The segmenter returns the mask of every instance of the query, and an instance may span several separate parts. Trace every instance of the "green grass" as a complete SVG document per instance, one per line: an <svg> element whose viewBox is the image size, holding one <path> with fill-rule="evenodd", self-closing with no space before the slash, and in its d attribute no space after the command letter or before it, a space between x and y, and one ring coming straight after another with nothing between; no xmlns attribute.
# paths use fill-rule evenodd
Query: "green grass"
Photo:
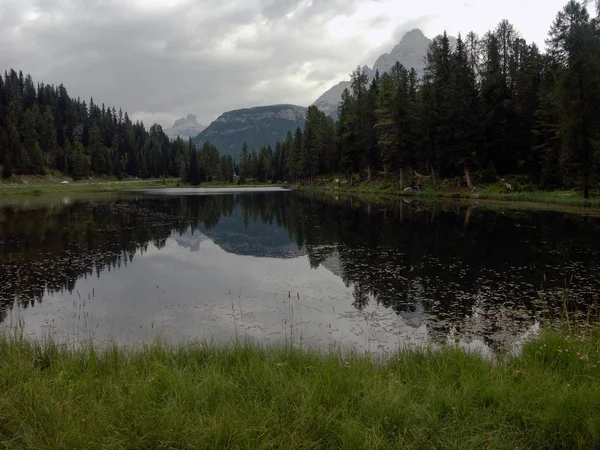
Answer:
<svg viewBox="0 0 600 450"><path fill-rule="evenodd" d="M187 183L182 183L177 179L159 179L137 180L133 179L123 180L119 180L107 178L99 178L88 181L83 181L71 182L67 185L61 185L59 181L54 180L50 181L46 178L34 178L28 177L27 184L21 183L8 183L0 184L0 198L13 197L28 197L51 196L64 194L85 193L112 192L125 190L170 188L179 187L192 187ZM249 188L259 186L269 186L273 187L281 185L253 182L240 185L231 183L212 182L201 184L200 188L232 187Z"/></svg>
<svg viewBox="0 0 600 450"><path fill-rule="evenodd" d="M65 185L57 183L42 182L42 183L10 185L4 184L0 186L0 197L27 196L41 196L78 193L109 192L133 189L148 189L155 188L176 187L177 180L156 180L126 180L122 181L114 180L98 180L75 182Z"/></svg>
<svg viewBox="0 0 600 450"><path fill-rule="evenodd" d="M506 180L511 184L512 190L507 189L506 182L486 183L477 183L474 193L465 188L458 188L455 180L434 180L430 178L425 179L424 190L416 192L407 192L399 191L394 176L390 176L369 182L365 181L356 181L352 187L346 183L336 184L335 178L322 178L310 187L302 186L296 186L297 189L330 192L358 194L362 196L381 197L396 197L401 196L415 198L455 198L477 200L488 200L538 204L561 205L573 207L600 208L600 193L596 191L591 192L592 198L587 200L583 199L582 192L577 190L565 190L547 191L537 190L530 184L524 184L514 180ZM404 185L408 184L411 178L406 178ZM344 180L341 175L337 179Z"/></svg>
<svg viewBox="0 0 600 450"><path fill-rule="evenodd" d="M364 355L314 351L286 346L264 348L248 343L225 346L190 344L174 347L158 344L136 349L112 347L100 352L89 346L78 351L52 343L39 344L16 336L0 337L0 448L324 448L450 448L454 449L509 448L600 448L600 361L600 335L597 330L571 334L567 331L547 330L539 338L526 343L519 356L507 356L495 361L453 347L402 351L379 361Z"/></svg>

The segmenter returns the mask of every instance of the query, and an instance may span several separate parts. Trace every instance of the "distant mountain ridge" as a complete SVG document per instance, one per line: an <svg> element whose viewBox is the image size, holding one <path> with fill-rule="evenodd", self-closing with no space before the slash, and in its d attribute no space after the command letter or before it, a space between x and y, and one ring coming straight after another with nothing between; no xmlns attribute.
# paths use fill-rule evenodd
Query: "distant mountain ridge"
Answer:
<svg viewBox="0 0 600 450"><path fill-rule="evenodd" d="M230 155L235 158L239 158L243 142L247 143L250 150L254 148L258 150L261 146L270 145L274 148L277 142L284 139L289 131L294 131L297 127L304 128L308 108L300 106L287 104L282 104L240 109L226 112L219 117L193 139L196 146L202 146L205 142L209 142L217 148L221 154Z"/></svg>
<svg viewBox="0 0 600 450"><path fill-rule="evenodd" d="M185 139L196 136L206 128L206 126L202 125L197 122L197 117L192 114L187 114L186 118L177 119L172 127L163 130L168 137L172 139L176 139L178 137Z"/></svg>
<svg viewBox="0 0 600 450"><path fill-rule="evenodd" d="M221 154L230 155L238 160L244 141L248 144L249 149L258 149L264 145L275 146L277 142L284 139L288 131L294 131L297 127L304 128L307 108L295 105L283 104L240 109L226 112L220 116L205 129L194 137L194 141L197 146L201 146L205 142L209 142L217 147ZM419 78L423 76L426 64L425 60L431 40L424 35L419 29L413 29L405 34L397 45L388 53L384 53L378 57L372 69L368 66L363 66L363 70L371 80L377 70L382 74L389 71L398 60L404 67L416 69ZM319 109L332 117L336 118L344 89L351 89L351 81L342 81L320 96L313 104ZM450 41L453 47L457 39L450 37Z"/></svg>

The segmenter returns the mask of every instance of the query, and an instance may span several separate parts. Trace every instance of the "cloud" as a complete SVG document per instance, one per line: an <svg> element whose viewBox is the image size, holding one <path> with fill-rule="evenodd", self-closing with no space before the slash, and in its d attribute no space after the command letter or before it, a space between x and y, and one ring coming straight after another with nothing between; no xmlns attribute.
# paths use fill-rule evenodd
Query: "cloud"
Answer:
<svg viewBox="0 0 600 450"><path fill-rule="evenodd" d="M157 118L167 127L174 118L189 112L197 114L203 122L208 123L225 110L259 104L290 102L309 104L317 94L313 89L345 72L350 50L340 50L340 43L323 36L322 28L331 18L354 12L356 1L302 0L170 1L50 0L4 0L0 9L0 24L4 31L0 39L0 59L7 70L10 66L31 73L35 80L58 84L63 82L72 95L120 107L145 120ZM327 61L319 69L323 79L302 80L319 61Z"/></svg>
<svg viewBox="0 0 600 450"><path fill-rule="evenodd" d="M481 15L482 19L460 16L466 11L462 0L432 0L426 3L406 3L395 0L48 0L1 0L0 5L0 70L13 68L32 74L35 81L57 84L63 82L71 95L124 109L133 117L170 126L173 120L188 113L196 114L201 122L207 124L223 112L236 108L277 103L310 104L325 90L343 79L358 65L373 64L379 54L390 51L405 31L421 26L428 35L438 34L447 22L452 26L462 26L466 23L492 23L484 13L483 0L470 0L472 7L467 9ZM502 4L516 11L523 5L520 0L507 0ZM543 9L543 0L531 0ZM495 24L502 18L496 10Z"/></svg>

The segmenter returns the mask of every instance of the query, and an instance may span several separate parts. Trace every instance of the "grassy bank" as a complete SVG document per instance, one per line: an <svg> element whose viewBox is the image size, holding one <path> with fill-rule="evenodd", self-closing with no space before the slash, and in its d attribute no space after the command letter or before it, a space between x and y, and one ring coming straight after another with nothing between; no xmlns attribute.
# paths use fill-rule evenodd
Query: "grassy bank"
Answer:
<svg viewBox="0 0 600 450"><path fill-rule="evenodd" d="M95 178L83 181L70 181L68 185L59 184L62 179L51 177L39 177L30 176L16 178L0 184L0 198L13 197L49 196L65 194L84 193L110 192L139 189L153 189L183 187L193 187L187 183L181 183L179 179L132 179L120 180L108 178ZM204 183L200 187L240 187L247 188L257 186L281 186L272 184L254 182L241 185L231 183L212 182Z"/></svg>
<svg viewBox="0 0 600 450"><path fill-rule="evenodd" d="M91 347L75 351L52 344L40 345L18 338L0 337L0 446L6 448L450 448L598 448L600 444L600 364L599 360L600 336L596 331L582 334L547 330L541 337L525 344L522 354L493 362L455 348L402 351L379 362L362 355L343 356L334 352L324 354L290 347L262 348L248 344L226 346L190 345L173 348L158 345L136 350L113 348L98 353Z"/></svg>
<svg viewBox="0 0 600 450"><path fill-rule="evenodd" d="M177 185L177 180L173 179L159 180L161 179L143 180L132 179L128 180L95 179L84 181L70 182L70 184L63 185L58 182L43 179L35 180L25 183L5 183L0 185L0 197L17 196L38 196L80 193L107 192L132 189L144 189L174 187Z"/></svg>
<svg viewBox="0 0 600 450"><path fill-rule="evenodd" d="M576 207L587 207L600 208L600 193L596 191L591 192L592 199L584 200L581 191L573 190L542 191L536 189L531 185L511 179L494 183L482 183L477 185L474 191L457 187L455 180L438 180L434 181L431 177L424 179L424 186L421 191L411 192L400 191L397 186L395 178L390 176L369 182L365 181L355 181L352 186L342 181L339 185L334 178L319 179L312 186L300 185L296 186L296 189L345 193L355 193L368 196L427 198L445 198L483 200L552 204Z"/></svg>

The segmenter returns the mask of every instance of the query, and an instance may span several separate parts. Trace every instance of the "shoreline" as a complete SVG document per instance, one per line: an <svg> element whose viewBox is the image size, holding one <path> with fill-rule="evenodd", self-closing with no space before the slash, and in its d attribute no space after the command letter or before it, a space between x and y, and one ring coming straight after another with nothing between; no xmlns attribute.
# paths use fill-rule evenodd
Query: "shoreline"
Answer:
<svg viewBox="0 0 600 450"><path fill-rule="evenodd" d="M70 182L64 185L58 182L44 181L46 182L11 184L0 184L0 199L24 197L25 198L50 196L55 195L81 193L135 192L159 189L213 188L246 189L257 187L263 188L268 187L281 188L282 184L256 183L239 184L233 183L209 182L203 183L199 186L193 187L187 183L182 183L177 179L129 179L123 180L97 179L85 181Z"/></svg>
<svg viewBox="0 0 600 450"><path fill-rule="evenodd" d="M399 191L393 180L386 179L367 182L360 182L351 187L347 185L338 185L332 180L325 180L314 185L309 186L297 184L293 186L296 190L309 192L333 194L355 195L367 198L390 199L408 198L418 200L438 199L443 200L502 202L506 204L517 204L533 206L558 206L574 208L584 211L600 211L600 195L596 195L587 200L583 199L580 192L572 190L544 191L540 190L514 191L503 192L500 183L481 185L473 192L466 189L458 189L449 182L429 183L420 191Z"/></svg>
<svg viewBox="0 0 600 450"><path fill-rule="evenodd" d="M483 185L474 192L447 186L444 182L425 186L424 190L408 192L398 191L393 181L387 180L357 183L353 188L346 185L338 186L332 179L310 186L295 184L249 182L245 184L214 182L204 182L196 188L220 189L281 188L287 190L320 193L330 195L351 195L374 201L387 201L401 199L459 201L477 201L509 205L520 205L526 208L554 210L569 210L580 213L600 213L600 195L594 196L588 200L579 197L580 193L572 190L550 191L539 190L502 192L498 189L498 185ZM59 181L36 177L29 182L13 183L0 183L0 198L40 197L64 194L110 192L145 191L157 189L196 189L187 183L182 183L177 179L130 179L122 180L99 178L86 181L70 182L64 186Z"/></svg>

